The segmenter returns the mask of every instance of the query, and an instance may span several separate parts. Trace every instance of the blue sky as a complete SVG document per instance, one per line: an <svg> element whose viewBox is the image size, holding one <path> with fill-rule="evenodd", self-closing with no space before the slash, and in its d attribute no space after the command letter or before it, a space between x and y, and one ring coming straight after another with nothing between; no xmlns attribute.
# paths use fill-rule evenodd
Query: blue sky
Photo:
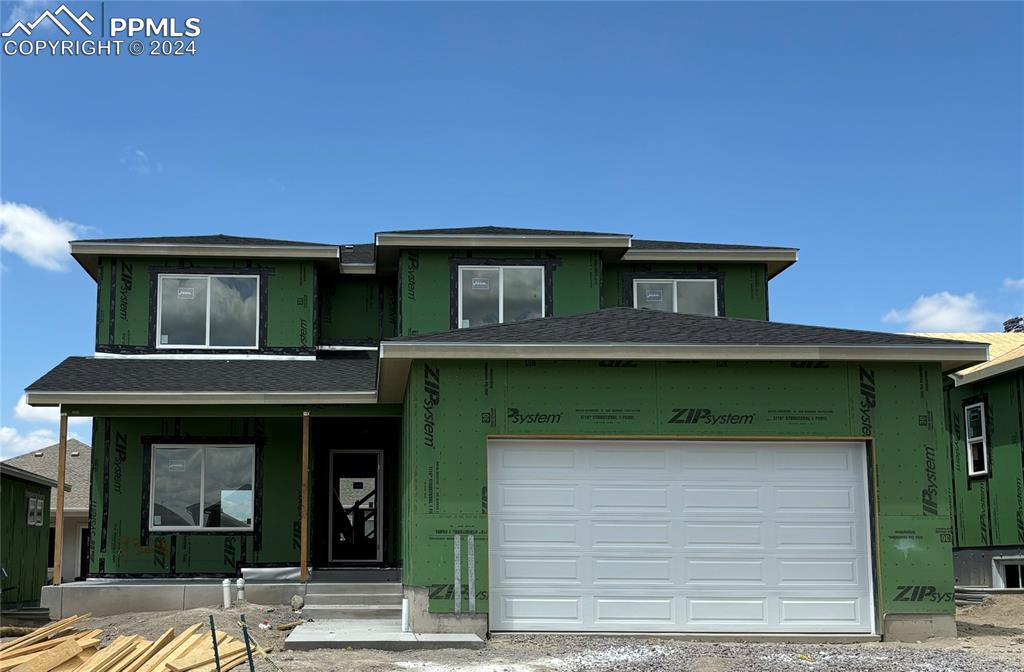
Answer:
<svg viewBox="0 0 1024 672"><path fill-rule="evenodd" d="M201 17L195 57L0 57L0 243L3 269L0 273L0 437L4 456L53 441L55 415L18 406L23 388L67 355L93 352L95 285L64 253L66 238L225 233L344 243L369 241L376 230L445 226L496 225L618 231L649 238L797 246L802 260L771 283L771 312L774 320L885 330L999 330L1002 319L1024 312L1024 7L1015 3L611 3L593 4L121 3L107 2L106 15ZM3 2L0 20L32 15L57 3ZM73 3L72 8L100 14L99 3ZM71 431L88 440L88 423L77 423Z"/></svg>

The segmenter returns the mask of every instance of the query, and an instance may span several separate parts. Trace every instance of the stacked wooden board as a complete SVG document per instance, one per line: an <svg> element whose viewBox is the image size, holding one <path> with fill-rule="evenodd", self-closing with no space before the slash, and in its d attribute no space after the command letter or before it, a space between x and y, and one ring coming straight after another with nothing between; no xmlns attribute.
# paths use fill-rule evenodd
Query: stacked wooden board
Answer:
<svg viewBox="0 0 1024 672"><path fill-rule="evenodd" d="M192 625L177 635L171 628L152 641L139 636L121 635L101 648L102 629L81 631L74 628L77 622L87 618L87 614L67 618L43 627L27 635L0 644L0 672L213 672L217 669L211 632L201 624ZM247 661L245 643L220 631L216 636L221 671L227 671Z"/></svg>

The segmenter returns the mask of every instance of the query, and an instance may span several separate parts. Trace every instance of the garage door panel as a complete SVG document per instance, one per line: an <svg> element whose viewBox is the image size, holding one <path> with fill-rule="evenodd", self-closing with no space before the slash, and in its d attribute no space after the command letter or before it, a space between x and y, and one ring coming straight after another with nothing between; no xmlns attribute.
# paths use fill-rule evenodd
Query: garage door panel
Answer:
<svg viewBox="0 0 1024 672"><path fill-rule="evenodd" d="M667 484L647 485L607 485L602 484L591 487L591 511L604 515L618 513L630 515L639 510L650 513L661 512L669 515L670 488Z"/></svg>
<svg viewBox="0 0 1024 672"><path fill-rule="evenodd" d="M675 598L671 596L650 596L648 597L596 597L593 602L595 622L603 626L626 625L670 625L676 622L675 605Z"/></svg>
<svg viewBox="0 0 1024 672"><path fill-rule="evenodd" d="M603 556L592 558L591 562L593 582L596 586L606 585L615 586L629 583L658 584L673 586L673 557L654 558L618 557Z"/></svg>
<svg viewBox="0 0 1024 672"><path fill-rule="evenodd" d="M738 632L872 632L866 489L863 444L826 444L578 441L492 442L489 456L491 623L492 630L560 630ZM510 460L504 454L530 446L532 450ZM536 446L550 447L555 459Z"/></svg>

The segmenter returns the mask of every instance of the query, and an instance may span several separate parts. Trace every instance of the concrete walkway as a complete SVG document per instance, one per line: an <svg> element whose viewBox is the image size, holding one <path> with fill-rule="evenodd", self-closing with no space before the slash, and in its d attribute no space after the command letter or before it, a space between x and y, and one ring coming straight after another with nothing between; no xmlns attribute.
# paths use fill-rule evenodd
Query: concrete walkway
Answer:
<svg viewBox="0 0 1024 672"><path fill-rule="evenodd" d="M393 651L452 648L473 649L483 648L485 642L475 634L442 634L401 632L401 622L393 619L325 619L305 623L296 627L286 639L285 648L291 650L305 650L327 648L375 649Z"/></svg>

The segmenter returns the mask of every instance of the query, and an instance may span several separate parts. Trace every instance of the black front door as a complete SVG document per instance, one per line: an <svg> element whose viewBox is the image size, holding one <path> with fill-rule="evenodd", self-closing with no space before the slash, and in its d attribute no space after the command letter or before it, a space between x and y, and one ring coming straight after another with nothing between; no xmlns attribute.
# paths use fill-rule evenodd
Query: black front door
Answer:
<svg viewBox="0 0 1024 672"><path fill-rule="evenodd" d="M382 493L383 455L381 450L332 450L330 457L330 501L328 559L331 563L364 562L372 563L382 561L383 517L380 508L383 501Z"/></svg>

